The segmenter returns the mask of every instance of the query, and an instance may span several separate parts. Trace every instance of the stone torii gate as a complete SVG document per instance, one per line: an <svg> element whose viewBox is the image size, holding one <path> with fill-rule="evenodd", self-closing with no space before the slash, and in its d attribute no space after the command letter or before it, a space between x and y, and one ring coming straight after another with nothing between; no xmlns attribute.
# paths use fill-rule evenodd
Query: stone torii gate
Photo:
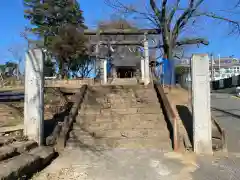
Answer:
<svg viewBox="0 0 240 180"><path fill-rule="evenodd" d="M141 58L141 78L145 85L147 85L150 83L150 79L149 58L149 42L148 35L156 35L160 33L157 30L153 29L142 29L138 30L126 29L123 30L119 29L111 29L113 30L95 31L91 31L87 30L83 33L87 36L96 36L107 35L133 35L142 36L144 37L143 42L141 41L113 41L107 42L109 41L103 41L91 42L91 40L90 39L90 44L92 45L96 45L96 50L95 54L96 58L98 61L103 58L102 67L103 65L103 71L102 84L107 84L108 79L107 74L107 61L106 57L99 58L99 46L102 45L106 45L127 46L127 45L144 47L144 57Z"/></svg>

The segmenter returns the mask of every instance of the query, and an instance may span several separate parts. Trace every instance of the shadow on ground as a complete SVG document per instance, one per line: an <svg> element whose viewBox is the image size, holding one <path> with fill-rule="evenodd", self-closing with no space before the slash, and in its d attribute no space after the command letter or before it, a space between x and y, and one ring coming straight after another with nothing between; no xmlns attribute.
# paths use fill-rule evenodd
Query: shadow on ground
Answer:
<svg viewBox="0 0 240 180"><path fill-rule="evenodd" d="M190 141L192 145L193 148L193 119L192 114L187 106L181 105L176 105L176 108L181 119L186 130Z"/></svg>
<svg viewBox="0 0 240 180"><path fill-rule="evenodd" d="M159 92L157 89L158 88L156 84L155 83L154 88L157 94L158 100L160 104L162 109L163 109L163 114L165 118L164 118L166 122L169 133L169 134L171 141L172 147L174 150L174 146L173 131L173 127L171 122L166 113L166 109L164 108L166 108L163 103L163 101Z"/></svg>
<svg viewBox="0 0 240 180"><path fill-rule="evenodd" d="M46 120L44 122L44 137L45 139L52 134L53 131L55 127L58 123L59 122L63 122L65 117L69 115L71 108L73 105L72 101L71 103L70 101L66 106L65 110L63 112L57 113L54 115L52 119Z"/></svg>
<svg viewBox="0 0 240 180"><path fill-rule="evenodd" d="M236 94L236 87L231 87L233 88L229 88L214 90L212 90L211 93L227 94Z"/></svg>
<svg viewBox="0 0 240 180"><path fill-rule="evenodd" d="M240 118L240 115L235 114L228 111L217 108L213 108L212 106L211 110L214 111L218 111L233 117L236 118ZM219 115L218 117L220 117ZM234 110L235 110L235 109L234 108Z"/></svg>

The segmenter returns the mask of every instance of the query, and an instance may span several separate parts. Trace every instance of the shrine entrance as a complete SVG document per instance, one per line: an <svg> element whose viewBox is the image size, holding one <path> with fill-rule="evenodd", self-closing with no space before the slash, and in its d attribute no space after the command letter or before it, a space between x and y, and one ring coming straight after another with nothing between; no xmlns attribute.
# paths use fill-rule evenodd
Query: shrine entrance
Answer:
<svg viewBox="0 0 240 180"><path fill-rule="evenodd" d="M117 67L116 70L117 74L117 78L133 78L135 74L135 70L136 71L134 68L130 67Z"/></svg>

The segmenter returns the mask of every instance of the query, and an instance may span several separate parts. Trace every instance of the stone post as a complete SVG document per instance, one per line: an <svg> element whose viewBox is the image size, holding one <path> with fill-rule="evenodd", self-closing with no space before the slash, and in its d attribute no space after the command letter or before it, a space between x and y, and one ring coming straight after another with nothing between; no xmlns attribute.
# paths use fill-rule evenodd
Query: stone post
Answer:
<svg viewBox="0 0 240 180"><path fill-rule="evenodd" d="M144 82L145 77L145 65L144 67L145 64L143 56L141 59L141 78L144 83L145 81Z"/></svg>
<svg viewBox="0 0 240 180"><path fill-rule="evenodd" d="M144 84L147 85L150 83L150 76L149 71L150 73L149 68L149 52L148 43L147 34L144 34L144 46L145 62L145 69L144 73L145 75Z"/></svg>
<svg viewBox="0 0 240 180"><path fill-rule="evenodd" d="M210 101L210 90L209 67L209 58L207 54L201 54L197 55L193 55L192 58L191 62L192 74L192 93L193 117L193 125L194 151L198 154L212 154L212 124L211 120Z"/></svg>
<svg viewBox="0 0 240 180"><path fill-rule="evenodd" d="M25 89L24 112L24 133L29 139L34 140L40 145L43 145L44 127L44 80L43 71L44 57L43 53L41 49L31 49L33 50L29 50L26 54L25 73Z"/></svg>

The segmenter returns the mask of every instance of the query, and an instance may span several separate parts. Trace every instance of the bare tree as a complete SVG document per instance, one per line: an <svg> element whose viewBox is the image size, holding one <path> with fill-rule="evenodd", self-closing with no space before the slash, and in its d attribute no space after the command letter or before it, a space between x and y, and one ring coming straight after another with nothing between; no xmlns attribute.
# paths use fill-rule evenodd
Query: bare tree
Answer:
<svg viewBox="0 0 240 180"><path fill-rule="evenodd" d="M202 18L215 20L221 22L227 23L230 27L230 33L240 33L240 25L239 21L235 20L233 14L239 6L238 0L230 0L234 5L234 1L236 5L231 9L218 10L213 8L208 8L209 10L205 10L204 5L206 5L210 2L206 0L188 0L186 5L186 0L163 0L160 2L156 3L156 0L145 0L145 4L144 9L138 8L133 5L122 3L121 0L105 0L106 4L110 6L116 10L121 13L128 14L135 14L135 18L138 18L148 20L144 22L150 22L161 34L161 39L157 47L161 49L163 53L163 56L172 62L176 55L174 52L178 49L188 45L201 45L199 44L207 45L209 44L208 40L204 38L187 34L184 35L184 32L190 28L196 26L198 21L201 21ZM171 80L173 83L173 75L174 71L172 71L172 76ZM229 1L227 4L231 4Z"/></svg>

